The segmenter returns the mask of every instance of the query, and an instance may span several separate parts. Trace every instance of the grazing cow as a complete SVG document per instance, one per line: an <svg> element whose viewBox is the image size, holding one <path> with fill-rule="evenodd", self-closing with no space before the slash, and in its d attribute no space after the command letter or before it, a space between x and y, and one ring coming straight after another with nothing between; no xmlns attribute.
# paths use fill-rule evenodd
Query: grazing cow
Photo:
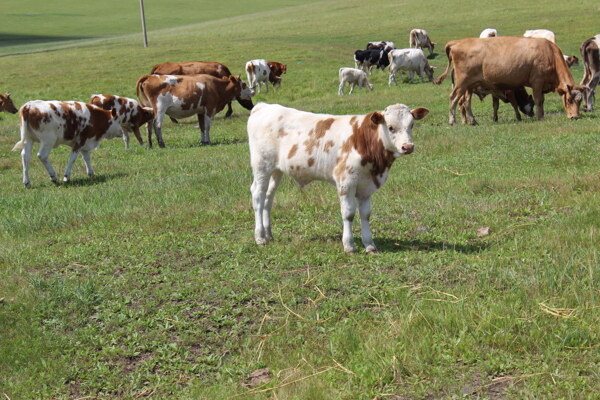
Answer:
<svg viewBox="0 0 600 400"><path fill-rule="evenodd" d="M369 74L371 73L373 66L375 66L379 69L384 69L389 65L388 52L387 50L379 50L357 50L354 54L355 68L363 70Z"/></svg>
<svg viewBox="0 0 600 400"><path fill-rule="evenodd" d="M413 83L414 72L418 73L423 83L424 79L424 73L428 76L429 81L433 80L433 69L429 64L425 55L421 49L412 49L397 49L393 50L388 54L389 62L389 71L390 73L388 83L391 87L392 81L397 85L395 74L398 71L408 71L410 84Z"/></svg>
<svg viewBox="0 0 600 400"><path fill-rule="evenodd" d="M581 88L575 86L573 79L560 50L555 44L545 39L517 37L498 37L496 38L469 38L447 42L445 50L449 60L446 71L433 82L439 85L454 67L456 74L456 83L450 95L450 116L449 121L451 125L455 123L455 109L459 101L463 101L471 124L476 124L475 120L470 108L470 94L479 87L491 90L503 90L507 88L516 88L527 86L532 88L537 118L542 119L544 114L543 105L544 93L555 91L561 96L568 118L579 118L579 107L582 97Z"/></svg>
<svg viewBox="0 0 600 400"><path fill-rule="evenodd" d="M359 88L363 88L367 87L372 91L374 86L369 83L367 75L365 71L359 69L351 68L339 68L339 83L340 81L338 92L339 96L344 94L343 90L346 83L350 84L350 89L349 93L350 95L353 91L356 84Z"/></svg>
<svg viewBox="0 0 600 400"><path fill-rule="evenodd" d="M226 78L232 75L228 67L221 63L216 62L198 61L191 61L189 62L183 62L175 63L169 62L155 65L152 69L151 74L166 75L190 75L205 74L220 78ZM238 103L243 107L249 110L251 110L253 106L252 100L237 98ZM231 102L227 104L228 108L224 118L229 118L232 114Z"/></svg>
<svg viewBox="0 0 600 400"><path fill-rule="evenodd" d="M48 158L52 148L62 144L70 146L72 150L64 174L64 181L69 182L72 166L78 155L81 151L86 167L87 174L92 177L94 173L92 168L90 151L98 147L100 140L104 138L109 139L122 136L122 130L115 110L107 111L93 105L74 101L51 101L33 100L23 105L19 111L21 140L14 146L13 151L21 150L23 166L23 183L26 188L31 188L29 176L29 162L34 142L40 142L38 156L48 172L52 181L56 183L56 174Z"/></svg>
<svg viewBox="0 0 600 400"><path fill-rule="evenodd" d="M258 87L258 92L261 93L261 84L264 84L268 93L269 89L269 82L275 87L280 85L281 77L272 72L268 61L261 59L254 59L256 60L251 60L246 63L245 68L250 87L254 90ZM284 69L281 73L285 73Z"/></svg>
<svg viewBox="0 0 600 400"><path fill-rule="evenodd" d="M148 107L141 107L137 101L130 98L112 95L100 94L96 94L91 96L89 103L109 111L115 109L117 113L120 123L123 129L123 137L126 148L129 148L129 131L134 133L140 145L145 146L139 130L141 126L153 120L154 116L152 108Z"/></svg>
<svg viewBox="0 0 600 400"><path fill-rule="evenodd" d="M499 36L497 30L493 28L486 28L481 32L479 37L482 38L491 37L495 37Z"/></svg>
<svg viewBox="0 0 600 400"><path fill-rule="evenodd" d="M0 94L0 112L8 112L14 114L18 112L18 110L15 106L11 98L10 99L11 94L10 93L6 93L4 94Z"/></svg>
<svg viewBox="0 0 600 400"><path fill-rule="evenodd" d="M259 103L252 111L247 123L251 164L254 178L251 188L253 206L255 213L255 240L260 246L273 239L271 228L271 210L276 189L284 173L292 176L301 187L315 180L326 181L336 186L340 202L343 221L343 247L346 252L355 252L355 246L351 231L357 203L361 221L361 233L363 245L368 253L377 252L370 229L371 195L386 182L389 170L396 158L414 151L412 136L413 121L422 119L430 112L424 108L411 109L403 104L390 105L383 111L378 111L365 115L348 115L340 116L310 113L274 104Z"/></svg>
<svg viewBox="0 0 600 400"><path fill-rule="evenodd" d="M556 43L555 35L552 31L544 29L539 29L535 30L526 30L523 36L526 37L544 38L554 43Z"/></svg>
<svg viewBox="0 0 600 400"><path fill-rule="evenodd" d="M249 100L253 93L242 80L232 75L226 78L217 78L210 75L203 74L199 75L147 75L140 78L136 85L136 92L141 104L145 106L152 107L155 118L154 127L160 148L165 146L162 136L162 124L165 114L175 118L183 118L197 115L201 134L201 144L210 144L210 138L209 133L211 121L217 113L221 111L227 103L238 97L244 99ZM151 137L151 132L149 132L149 145L152 146ZM153 124L149 124L150 131Z"/></svg>
<svg viewBox="0 0 600 400"><path fill-rule="evenodd" d="M580 50L584 66L584 75L580 84L584 87L584 111L592 111L595 98L595 90L600 80L600 34L584 41L580 47Z"/></svg>
<svg viewBox="0 0 600 400"><path fill-rule="evenodd" d="M396 48L394 42L388 41L372 41L367 44L367 45L365 49L368 50L385 50L390 51Z"/></svg>
<svg viewBox="0 0 600 400"><path fill-rule="evenodd" d="M493 99L493 121L497 123L498 119L499 100L501 100L505 103L510 103L514 109L515 115L517 120L521 121L522 119L519 111L531 117L533 116L534 104L533 97L527 93L526 89L522 87L510 90L490 90L483 87L478 87L472 91L479 97L481 101L489 94L491 94ZM463 124L467 122L466 110L463 103L461 105L461 116Z"/></svg>
<svg viewBox="0 0 600 400"><path fill-rule="evenodd" d="M433 51L436 43L431 42L430 38L427 31L423 29L414 29L410 31L409 38L409 48L428 48L429 50L430 56L433 55Z"/></svg>

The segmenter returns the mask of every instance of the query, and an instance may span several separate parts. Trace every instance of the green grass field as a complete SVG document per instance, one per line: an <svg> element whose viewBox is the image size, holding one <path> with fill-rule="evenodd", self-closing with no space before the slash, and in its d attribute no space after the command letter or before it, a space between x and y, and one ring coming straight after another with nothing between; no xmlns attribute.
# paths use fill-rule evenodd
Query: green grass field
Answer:
<svg viewBox="0 0 600 400"><path fill-rule="evenodd" d="M250 186L252 178L245 125L249 112L235 103L232 119L216 118L211 129L212 146L200 146L194 118L162 127L167 149L124 148L121 139L104 142L92 155L97 177L87 178L82 161L76 161L71 184L52 184L37 157L31 159L32 190L22 188L20 154L9 151L19 139L17 115L0 114L0 395L7 399L337 399L352 400L481 399L597 399L600 392L600 275L599 264L600 212L599 111L584 114L581 120L567 121L558 94L546 95L546 119L516 122L511 106L501 105L499 123L491 122L491 99L473 104L480 126L447 126L450 80L439 86L426 83L387 85L387 74L377 70L371 78L375 91L359 90L351 96L337 96L337 68L353 65L352 54L371 40L393 40L399 48L407 45L410 28L427 28L436 46L436 77L447 62L442 46L449 40L476 35L486 27L496 27L501 35L519 35L527 29L551 28L565 54L579 55L579 44L597 33L597 4L587 0L575 3L553 0L544 3L453 1L429 6L414 0L404 2L341 0L314 1L146 2L150 47L143 49L137 3L60 1L65 7L39 0L1 5L5 19L0 35L0 92L11 92L17 106L33 99L87 100L95 92L135 97L135 80L161 61L218 60L240 74L247 59L264 58L289 64L280 89L257 95L255 99L316 112L363 114L396 103L427 107L432 113L414 125L415 154L396 161L388 181L373 198L372 228L380 255L344 255L341 244L341 220L335 188L316 182L300 191L291 179L284 179L276 197L273 215L275 242L261 248L254 244ZM247 374L265 367L272 373L267 383L245 386ZM50 154L59 177L66 165L69 149L61 146ZM581 81L583 66L571 69L576 82ZM476 235L482 226L492 229L488 236ZM357 224L354 238L361 247Z"/></svg>

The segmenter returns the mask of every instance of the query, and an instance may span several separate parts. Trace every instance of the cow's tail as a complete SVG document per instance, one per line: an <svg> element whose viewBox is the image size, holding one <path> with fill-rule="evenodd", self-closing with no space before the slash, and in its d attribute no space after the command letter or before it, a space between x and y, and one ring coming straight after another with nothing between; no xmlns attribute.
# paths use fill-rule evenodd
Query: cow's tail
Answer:
<svg viewBox="0 0 600 400"><path fill-rule="evenodd" d="M150 76L146 75L138 79L137 83L136 84L136 93L141 105L147 107L152 107L152 105L145 92L144 93L143 85L149 77Z"/></svg>
<svg viewBox="0 0 600 400"><path fill-rule="evenodd" d="M25 145L26 131L28 130L27 115L29 112L29 104L24 104L19 111L20 121L20 128L21 140L14 145L11 151L22 151Z"/></svg>
<svg viewBox="0 0 600 400"><path fill-rule="evenodd" d="M448 64L446 69L438 78L434 79L433 83L437 85L441 84L448 74L449 73L453 70L453 62L451 52L451 47L448 43L445 48L448 59Z"/></svg>

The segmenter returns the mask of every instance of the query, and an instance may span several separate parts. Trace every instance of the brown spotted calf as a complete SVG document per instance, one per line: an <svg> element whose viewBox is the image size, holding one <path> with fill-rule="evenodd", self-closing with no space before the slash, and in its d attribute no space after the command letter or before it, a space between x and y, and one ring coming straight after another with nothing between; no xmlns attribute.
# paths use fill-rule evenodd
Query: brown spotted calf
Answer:
<svg viewBox="0 0 600 400"><path fill-rule="evenodd" d="M117 113L120 123L123 129L123 138L126 148L129 148L129 132L133 132L141 146L145 146L140 133L140 127L153 120L153 110L149 107L143 107L135 100L130 98L113 95L97 94L91 96L89 103L108 111L115 109Z"/></svg>
<svg viewBox="0 0 600 400"><path fill-rule="evenodd" d="M363 115L349 115L341 116L309 113L275 104L258 103L252 111L247 124L251 163L254 178L251 188L253 205L255 213L255 239L257 244L262 245L273 239L270 216L275 192L283 174L291 175L301 187L315 180L326 181L336 186L340 202L343 221L343 247L346 252L354 252L355 248L352 233L352 224L358 203L361 225L362 241L368 254L377 252L372 236L369 224L371 209L371 195L385 183L391 166L397 157L414 152L412 133L414 120L420 120L430 112L424 108L411 109L403 104L390 105L385 110Z"/></svg>
<svg viewBox="0 0 600 400"><path fill-rule="evenodd" d="M87 174L92 177L94 173L91 164L91 157L90 152L97 147L101 139L109 139L122 136L122 130L115 110L107 111L93 105L81 102L69 101L50 101L34 100L23 105L19 111L21 140L14 146L13 151L21 150L23 165L23 183L27 189L31 187L29 176L29 162L34 143L39 141L40 145L37 155L47 170L52 181L57 182L56 174L48 158L52 149L59 145L66 145L72 147L72 152L69 158L64 174L64 181L69 182L72 166L78 155L81 151L86 167Z"/></svg>

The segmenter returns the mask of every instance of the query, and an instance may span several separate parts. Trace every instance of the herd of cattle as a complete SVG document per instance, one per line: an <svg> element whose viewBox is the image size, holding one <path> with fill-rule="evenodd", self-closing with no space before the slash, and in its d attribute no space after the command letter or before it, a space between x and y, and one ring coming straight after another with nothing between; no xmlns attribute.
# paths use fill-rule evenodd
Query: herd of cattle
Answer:
<svg viewBox="0 0 600 400"><path fill-rule="evenodd" d="M54 183L58 179L48 157L52 148L62 144L72 147L63 180L69 181L73 163L81 152L88 175L93 176L90 151L97 147L101 139L122 136L128 148L130 131L134 133L139 143L143 145L140 127L148 124L148 142L151 147L153 129L159 145L163 148L162 123L166 114L173 120L197 115L202 144L210 144L210 124L215 115L228 106L226 118L232 114L231 104L234 99L251 112L247 125L252 170L254 178L251 189L255 218L255 241L261 245L272 239L270 214L275 192L283 174L289 174L302 186L314 180L326 181L335 185L339 195L343 219L343 245L346 252L354 252L351 228L357 205L361 221L361 238L367 252L376 252L369 225L371 206L370 197L386 180L390 167L396 158L413 152L412 131L414 121L424 118L430 111L421 107L411 109L401 104L390 105L385 110L364 115L340 116L310 113L272 104L253 105L252 96L264 85L268 93L269 84L278 87L287 69L285 64L260 59L249 61L245 65L249 86L219 62L191 62L158 64L136 82L136 91L139 101L121 96L98 94L92 95L89 102L32 100L19 109L21 139L12 150L21 150L23 165L23 184L30 189L29 166L33 143L40 142L38 156ZM365 50L357 50L354 55L355 68L340 68L338 94L342 94L345 85L372 88L368 78L374 67L389 70L388 84L396 83L395 72L407 70L411 84L415 72L439 85L450 73L452 80L449 123L454 125L456 106L460 108L463 123L477 124L470 107L473 93L482 98L492 94L495 121L500 100L511 103L520 121L520 111L532 117L534 106L538 120L543 117L544 94L553 91L561 95L568 118L578 118L580 103L584 102L586 112L592 110L596 85L600 80L600 34L584 41L580 49L585 71L581 84L576 86L568 67L578 62L577 57L564 55L556 44L554 34L548 30L527 31L524 36L499 36L496 29L483 30L480 37L452 40L444 46L449 65L436 80L423 49L428 49L430 57L434 57L434 45L426 30L414 29L409 34L409 48L399 49L390 41L369 42ZM0 111L17 112L9 94L0 94ZM525 87L532 88L532 95L528 94Z"/></svg>

